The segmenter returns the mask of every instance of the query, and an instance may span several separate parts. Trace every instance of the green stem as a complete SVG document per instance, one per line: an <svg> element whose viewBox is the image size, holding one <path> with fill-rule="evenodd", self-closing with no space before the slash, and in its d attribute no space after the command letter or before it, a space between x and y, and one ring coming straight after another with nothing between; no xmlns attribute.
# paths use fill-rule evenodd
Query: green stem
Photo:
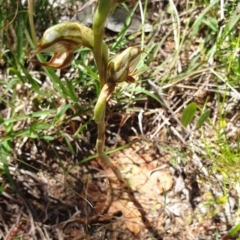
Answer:
<svg viewBox="0 0 240 240"><path fill-rule="evenodd" d="M93 23L94 41L94 48L93 53L94 51L94 57L98 68L100 80L100 84L101 88L103 87L106 81L106 73L108 61L108 52L104 51L103 50L103 43L102 45L103 40L105 23L113 5L112 0L99 0L98 2L98 6L94 15Z"/></svg>
<svg viewBox="0 0 240 240"><path fill-rule="evenodd" d="M99 74L101 92L95 107L94 112L94 119L97 125L98 129L98 136L97 140L96 145L97 152L100 158L105 165L111 161L106 156L104 152L105 144L105 120L106 102L111 93L111 86L105 85L107 78L108 53L108 49L104 47L103 40L105 23L113 5L112 0L98 0L98 6L94 15L93 23L94 43L93 51Z"/></svg>
<svg viewBox="0 0 240 240"><path fill-rule="evenodd" d="M104 151L105 145L105 121L104 117L105 117L106 104L107 100L115 88L115 84L113 83L106 83L103 87L94 110L94 119L97 124L98 130L98 135L96 145L96 149L99 157L103 164L107 167L111 169L118 180L122 189L126 191L130 199L138 210L140 212L142 221L150 232L159 239L161 239L157 232L153 227L150 221L148 220L147 215L143 207L135 197L133 192L126 180L123 176L120 170L117 165L115 166L112 162L110 158L106 155Z"/></svg>
<svg viewBox="0 0 240 240"><path fill-rule="evenodd" d="M127 190L128 194L131 190L127 183L127 182L123 177L121 172L118 167L113 164L110 158L106 155L104 151L105 145L105 119L103 118L105 115L106 104L107 100L114 90L115 88L115 84L113 83L106 83L103 87L94 110L94 119L97 124L98 130L98 136L96 144L96 149L99 157L105 166L109 167L113 172L117 178L123 188Z"/></svg>
<svg viewBox="0 0 240 240"><path fill-rule="evenodd" d="M113 1L109 0L99 0L99 4L94 16L93 26L94 38L94 46L93 50L95 59L99 72L101 91L94 109L94 119L97 125L98 129L98 135L97 139L96 146L97 153L103 164L111 169L114 173L120 183L124 188L128 187L129 188L126 181L123 177L118 167L113 164L110 158L106 155L104 151L105 145L105 116L107 100L115 89L115 83L107 83L106 78L107 80L107 72L108 58L107 51L104 51L102 42L104 32L105 22L113 4Z"/></svg>
<svg viewBox="0 0 240 240"><path fill-rule="evenodd" d="M106 107L106 103L108 99L111 95L115 88L115 84L113 83L105 83L101 91L94 109L94 119L97 124L104 122L104 118Z"/></svg>
<svg viewBox="0 0 240 240"><path fill-rule="evenodd" d="M106 81L107 79L108 51L103 49L103 38L105 22L109 13L111 9L114 5L116 1L112 0L98 0L98 7L95 13L94 18L93 24L94 40L94 49L93 47L94 56L98 69L99 73L101 92L94 109L94 119L97 125L98 131L98 135L97 139L96 146L97 153L99 157L103 164L111 169L117 178L120 184L123 188L127 192L130 199L138 209L141 215L142 221L150 232L159 239L162 239L155 230L152 226L150 222L147 218L147 214L141 205L135 197L132 190L125 179L124 179L122 174L118 167L113 164L110 158L106 155L104 151L105 145L105 116L107 100L115 89L115 83L110 83Z"/></svg>

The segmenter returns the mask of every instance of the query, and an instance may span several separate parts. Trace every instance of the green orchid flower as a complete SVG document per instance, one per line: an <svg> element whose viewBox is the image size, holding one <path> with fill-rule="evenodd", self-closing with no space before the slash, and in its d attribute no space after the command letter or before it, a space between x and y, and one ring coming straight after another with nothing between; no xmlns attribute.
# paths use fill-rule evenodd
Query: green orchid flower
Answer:
<svg viewBox="0 0 240 240"><path fill-rule="evenodd" d="M52 67L57 69L61 69L66 67L70 65L74 57L73 53L76 49L84 46L90 48L92 51L94 44L94 38L93 31L89 28L85 26L78 23L72 22L65 22L53 26L49 28L44 32L43 36L40 41L34 55L35 55L41 52L52 52L53 54L51 58L48 62L44 63L39 63L42 65L48 67ZM103 52L103 57L106 57L107 53L107 49L104 44Z"/></svg>
<svg viewBox="0 0 240 240"><path fill-rule="evenodd" d="M139 74L134 71L140 59L141 54L143 51L136 47L129 47L121 53L111 58L108 63L107 72L107 82L114 83L119 83L125 81L130 82L134 82L135 80L135 76Z"/></svg>

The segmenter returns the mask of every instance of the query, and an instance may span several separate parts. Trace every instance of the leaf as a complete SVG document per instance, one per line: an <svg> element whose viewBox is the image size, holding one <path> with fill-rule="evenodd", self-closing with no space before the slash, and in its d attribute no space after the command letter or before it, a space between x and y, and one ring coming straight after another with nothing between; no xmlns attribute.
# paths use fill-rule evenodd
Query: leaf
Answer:
<svg viewBox="0 0 240 240"><path fill-rule="evenodd" d="M41 131L45 130L50 129L51 125L52 124L41 122L36 122L38 123L34 123L31 125L31 129L34 131L38 131L36 132Z"/></svg>
<svg viewBox="0 0 240 240"><path fill-rule="evenodd" d="M205 18L207 17L203 18L202 22L206 24L211 30L217 33L219 31L218 27L218 23L217 19L211 17Z"/></svg>
<svg viewBox="0 0 240 240"><path fill-rule="evenodd" d="M197 104L193 102L194 103L191 103L187 106L183 112L181 120L181 122L185 127L190 124L193 119L197 109Z"/></svg>
<svg viewBox="0 0 240 240"><path fill-rule="evenodd" d="M208 118L210 114L210 110L206 110L199 118L196 124L196 128L200 128L203 124Z"/></svg>
<svg viewBox="0 0 240 240"><path fill-rule="evenodd" d="M164 104L161 100L161 99L158 98L155 94L150 91L140 87L138 87L135 89L136 93L139 92L139 93L143 93L157 101L159 104L164 106Z"/></svg>
<svg viewBox="0 0 240 240"><path fill-rule="evenodd" d="M10 172L9 165L9 159L8 159L11 153L11 141L1 141L0 144L0 160L3 165L3 168L9 182L14 192L16 192L16 187L14 181Z"/></svg>
<svg viewBox="0 0 240 240"><path fill-rule="evenodd" d="M237 225L230 229L227 235L227 236L232 238L233 237L240 232L240 224Z"/></svg>

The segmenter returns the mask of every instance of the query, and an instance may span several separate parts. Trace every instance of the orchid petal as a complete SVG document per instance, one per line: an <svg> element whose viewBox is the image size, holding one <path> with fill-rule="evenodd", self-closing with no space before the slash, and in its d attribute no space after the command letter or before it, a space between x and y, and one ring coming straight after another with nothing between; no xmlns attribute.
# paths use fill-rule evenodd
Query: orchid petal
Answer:
<svg viewBox="0 0 240 240"><path fill-rule="evenodd" d="M71 63L74 57L73 53L71 52L65 52L61 53L54 53L50 60L46 63L40 63L42 66L51 67L58 69L62 69L68 67Z"/></svg>

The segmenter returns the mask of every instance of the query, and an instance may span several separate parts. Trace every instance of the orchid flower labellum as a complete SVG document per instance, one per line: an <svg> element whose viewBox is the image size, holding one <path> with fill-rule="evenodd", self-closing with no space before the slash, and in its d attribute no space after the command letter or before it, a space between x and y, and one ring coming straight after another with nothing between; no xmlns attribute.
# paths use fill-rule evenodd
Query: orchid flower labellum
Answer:
<svg viewBox="0 0 240 240"><path fill-rule="evenodd" d="M70 22L65 22L53 26L47 29L44 33L38 45L38 47L34 55L40 52L52 52L53 54L50 60L46 63L40 63L41 65L58 69L64 68L70 65L74 57L73 52L78 48L83 46L88 47L92 49L93 47L93 33L91 29L85 26L78 23Z"/></svg>
<svg viewBox="0 0 240 240"><path fill-rule="evenodd" d="M109 60L107 71L108 78L108 82L120 83L121 82L125 81L129 82L133 82L135 81L134 76L136 75L134 71L140 59L140 56L142 52L139 48L135 47L130 47L125 50L122 53L118 54Z"/></svg>

